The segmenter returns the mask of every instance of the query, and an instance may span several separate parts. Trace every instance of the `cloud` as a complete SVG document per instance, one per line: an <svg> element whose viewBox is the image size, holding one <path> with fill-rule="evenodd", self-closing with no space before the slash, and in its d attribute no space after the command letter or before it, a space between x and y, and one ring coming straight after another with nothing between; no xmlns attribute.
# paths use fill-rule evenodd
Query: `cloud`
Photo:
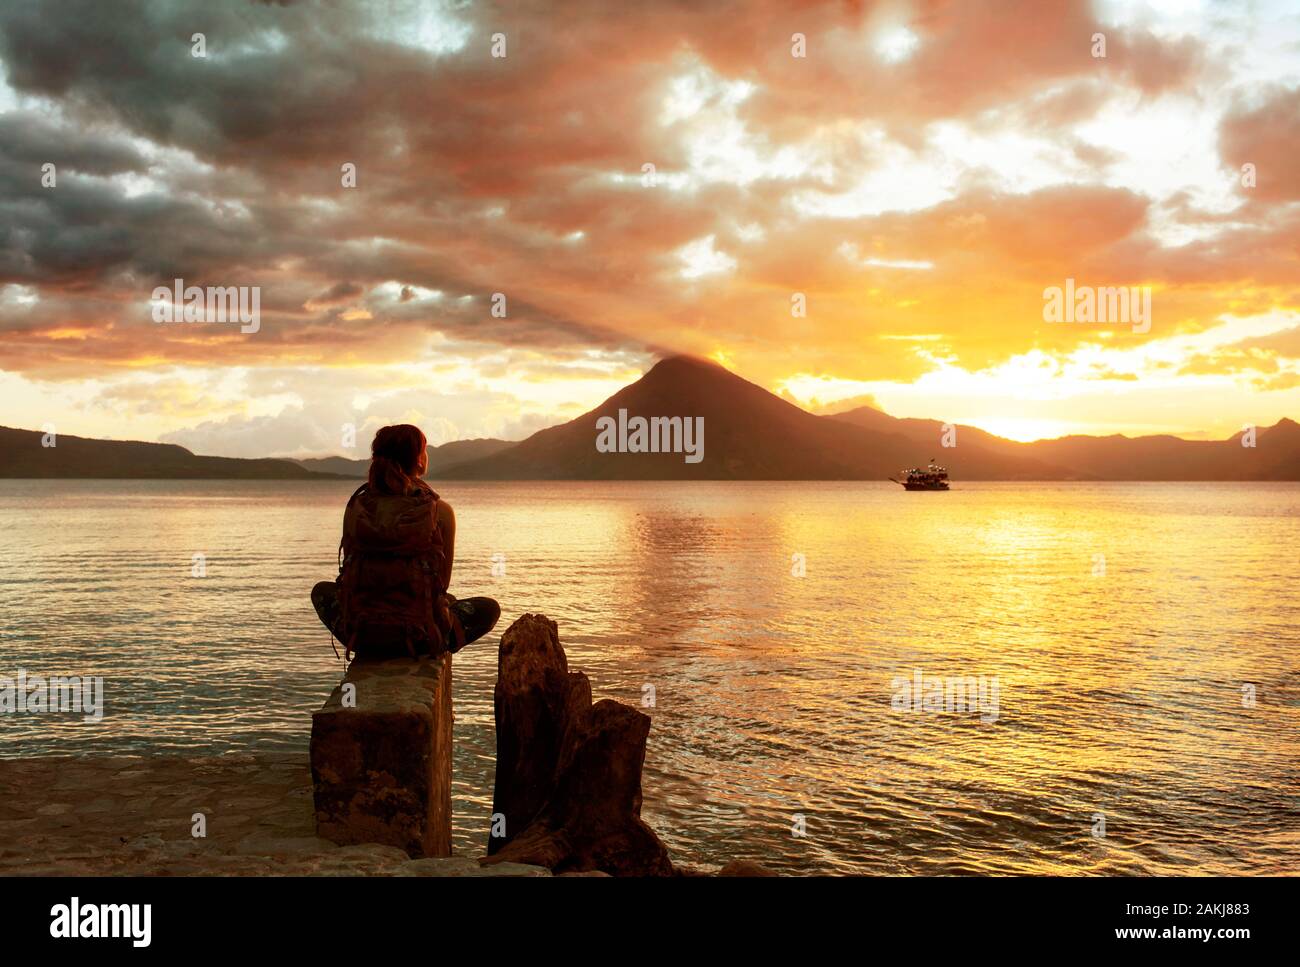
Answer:
<svg viewBox="0 0 1300 967"><path fill-rule="evenodd" d="M1257 201L1300 201L1300 166L1296 160L1297 147L1300 143L1300 87L1288 89L1280 88L1269 92L1259 104L1253 107L1238 105L1224 117L1220 130L1220 151L1225 162L1238 171L1246 164L1254 165L1257 181L1250 193Z"/></svg>
<svg viewBox="0 0 1300 967"><path fill-rule="evenodd" d="M349 282L340 282L304 303L304 308L313 311L317 309L350 304L365 291L360 286ZM403 291L407 291L410 287L406 287Z"/></svg>
<svg viewBox="0 0 1300 967"><path fill-rule="evenodd" d="M1040 293L1068 276L1097 285L1153 285L1159 334L1205 331L1223 317L1296 305L1295 78L1230 55L1221 38L1250 43L1248 24L1179 25L1155 16L1118 21L1084 1L988 5L949 3L615 5L579 0L558 30L552 3L211 4L197 0L40 3L16 0L0 8L0 312L0 368L27 383L102 381L102 406L211 446L314 446L340 417L332 403L309 392L277 414L236 411L222 392L185 406L148 399L181 377L224 387L222 373L309 371L348 398L405 365L476 367L497 388L467 409L437 396L406 401L432 419L446 404L455 432L520 432L594 402L609 373L673 350L726 356L744 376L774 387L796 372L910 384L950 363L977 373L1035 351L1064 356L1101 337L1086 329L1043 325ZM259 286L263 317L258 333L151 322L148 294L177 278L189 284ZM1260 168L1253 195L1234 180L1240 158ZM569 386L545 400L510 382ZM57 188L41 185L40 164L58 164ZM1095 32L1107 34L1107 58L1090 55ZM507 36L508 56L492 57L492 33ZM805 35L807 57L791 56L792 34ZM190 56L194 33L204 33L207 57ZM804 295L808 313L792 316L792 293Z"/></svg>
<svg viewBox="0 0 1300 967"><path fill-rule="evenodd" d="M876 396L868 393L851 396L824 404L817 400L808 401L807 406L812 412L824 415L832 415L846 412L863 407L879 410L884 410ZM799 402L794 396L787 391L787 398L794 402Z"/></svg>

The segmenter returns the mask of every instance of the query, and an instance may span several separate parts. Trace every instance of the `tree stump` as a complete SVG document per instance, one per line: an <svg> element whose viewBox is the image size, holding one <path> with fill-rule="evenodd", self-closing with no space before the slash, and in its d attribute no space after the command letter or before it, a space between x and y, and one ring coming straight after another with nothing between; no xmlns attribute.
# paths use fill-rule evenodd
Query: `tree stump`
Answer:
<svg viewBox="0 0 1300 967"><path fill-rule="evenodd" d="M494 701L497 737L497 765L494 790L494 817L504 817L504 832L497 823L489 837L487 863L510 862L544 865L556 873L598 870L615 875L672 875L673 867L663 843L640 818L642 769L651 719L633 707L608 699L592 705L590 684L584 673L570 673L555 623L543 615L524 614L504 633L500 644Z"/></svg>

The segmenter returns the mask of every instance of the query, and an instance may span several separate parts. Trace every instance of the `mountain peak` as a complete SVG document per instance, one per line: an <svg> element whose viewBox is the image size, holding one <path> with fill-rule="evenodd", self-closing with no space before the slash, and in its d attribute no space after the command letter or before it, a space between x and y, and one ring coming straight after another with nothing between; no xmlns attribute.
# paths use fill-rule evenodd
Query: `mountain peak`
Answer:
<svg viewBox="0 0 1300 967"><path fill-rule="evenodd" d="M711 360L691 355L679 354L661 358L637 380L627 386L610 400L636 400L643 404L648 394L658 404L682 403L688 406L697 404L704 398L722 401L731 394L756 392L768 395L767 391Z"/></svg>
<svg viewBox="0 0 1300 967"><path fill-rule="evenodd" d="M715 361L701 357L688 354L674 354L659 359L643 376L648 377L653 374L660 377L675 376L692 371L697 371L729 373L725 368Z"/></svg>

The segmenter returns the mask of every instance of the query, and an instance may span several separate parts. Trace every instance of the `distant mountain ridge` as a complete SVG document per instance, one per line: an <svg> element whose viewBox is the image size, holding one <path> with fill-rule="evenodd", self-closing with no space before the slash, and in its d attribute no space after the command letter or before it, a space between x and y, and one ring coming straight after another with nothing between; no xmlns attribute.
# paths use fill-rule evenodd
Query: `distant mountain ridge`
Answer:
<svg viewBox="0 0 1300 967"><path fill-rule="evenodd" d="M1102 437L1079 435L1023 443L997 437L975 427L956 425L956 448L939 452L951 454L951 461L959 468L966 443L1003 455L1030 457L1067 471L1077 480L1154 481L1300 480L1300 424L1285 417L1272 426L1255 429L1255 447L1242 446L1243 430L1224 440L1187 440L1169 435L1126 437L1118 434ZM870 427L892 426L923 448L934 448L943 439L943 424L938 420L898 419L870 407L860 407L831 417L856 425Z"/></svg>
<svg viewBox="0 0 1300 967"><path fill-rule="evenodd" d="M452 479L692 479L881 480L935 457L950 467L954 480L1140 480L1165 481L1300 480L1300 426L1288 419L1256 431L1256 447L1241 447L1241 433L1223 441L1191 441L1169 436L1137 437L1070 437L1026 443L1007 440L970 426L957 426L956 447L944 448L941 421L897 418L868 407L832 416L816 416L711 362L680 356L663 359L642 377L576 420L543 430L498 454L454 466L444 475ZM618 418L620 409L631 415L704 417L704 460L690 465L677 453L601 453L596 450L597 420Z"/></svg>
<svg viewBox="0 0 1300 967"><path fill-rule="evenodd" d="M953 480L1278 481L1300 481L1300 425L1289 419L1255 430L1255 447L1241 446L1242 432L1220 441L1188 440L1170 436L1074 436L1024 443L1004 439L970 426L956 426L956 447L943 448L943 423L935 420L896 418L868 406L829 416L814 415L713 363L689 356L663 358L641 377L577 419L539 431L519 443L490 439L457 441L429 449L431 478L458 480L882 480L934 457L951 469ZM250 460L197 456L175 445L90 440L60 436L56 448L41 448L39 432L0 428L0 477L140 477L250 479L329 479L365 477L368 461L335 456L300 460ZM635 434L626 432L635 417L702 419L702 460L688 463L683 452L601 452L596 443L605 417L619 425L619 443L636 450Z"/></svg>
<svg viewBox="0 0 1300 967"><path fill-rule="evenodd" d="M478 438L450 442L437 446L427 447L429 462L428 476L439 475L456 464L487 456L514 445L511 441L488 438ZM292 459L292 462L309 470L331 473L354 478L367 478L370 462L369 458L355 459L338 456Z"/></svg>
<svg viewBox="0 0 1300 967"><path fill-rule="evenodd" d="M131 441L106 441L61 434L54 436L53 446L42 446L43 432L0 427L0 478L171 479L339 480L335 474L313 472L290 461L267 458L251 459L199 456L178 445Z"/></svg>
<svg viewBox="0 0 1300 967"><path fill-rule="evenodd" d="M444 475L450 479L545 479L880 480L919 460L914 442L898 432L878 432L808 412L713 363L679 355L662 360L637 381L622 389L596 408L570 422L542 430L500 453L454 466ZM622 409L626 416L703 418L703 460L689 464L682 453L600 453L596 448L597 420L604 416L617 420ZM975 448L966 457L972 467L1002 479L1060 479L1066 473L1022 456L1004 457Z"/></svg>

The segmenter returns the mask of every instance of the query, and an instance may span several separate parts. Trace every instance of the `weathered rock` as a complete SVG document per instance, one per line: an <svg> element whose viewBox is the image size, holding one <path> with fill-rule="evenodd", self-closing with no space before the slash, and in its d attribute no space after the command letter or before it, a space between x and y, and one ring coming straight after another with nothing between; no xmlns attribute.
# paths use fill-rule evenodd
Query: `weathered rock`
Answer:
<svg viewBox="0 0 1300 967"><path fill-rule="evenodd" d="M273 855L296 854L306 855L327 853L337 849L334 843L318 837L286 837L278 838L252 834L237 843L234 848L235 853L247 855ZM192 845L181 842L177 847Z"/></svg>
<svg viewBox="0 0 1300 967"><path fill-rule="evenodd" d="M323 707L312 714L311 759L317 835L339 844L384 844L402 849L411 857L450 856L450 805L452 728L450 654L434 658L406 658L375 662L355 661ZM354 686L355 707L344 705L346 686Z"/></svg>
<svg viewBox="0 0 1300 967"><path fill-rule="evenodd" d="M497 735L497 762L493 812L505 817L505 837L489 836L487 864L509 862L542 865L556 873L600 870L616 875L672 875L673 869L665 847L640 817L642 770L650 718L632 707L607 699L592 705L590 684L583 673L570 673L555 623L542 615L525 614L502 635L494 697Z"/></svg>
<svg viewBox="0 0 1300 967"><path fill-rule="evenodd" d="M716 875L708 870L693 866L679 863L674 863L674 875L680 877L710 877Z"/></svg>
<svg viewBox="0 0 1300 967"><path fill-rule="evenodd" d="M469 857L451 857L447 858L426 858L408 861L396 869L394 875L404 877L471 877L494 876L534 877L550 877L552 872L544 867L504 862L485 867L476 859Z"/></svg>
<svg viewBox="0 0 1300 967"><path fill-rule="evenodd" d="M774 871L752 860L733 860L717 871L716 876L721 877L774 877L779 875Z"/></svg>
<svg viewBox="0 0 1300 967"><path fill-rule="evenodd" d="M139 851L156 849L160 849L164 844L162 837L156 833L149 833L133 838L125 843L125 848L134 851Z"/></svg>

